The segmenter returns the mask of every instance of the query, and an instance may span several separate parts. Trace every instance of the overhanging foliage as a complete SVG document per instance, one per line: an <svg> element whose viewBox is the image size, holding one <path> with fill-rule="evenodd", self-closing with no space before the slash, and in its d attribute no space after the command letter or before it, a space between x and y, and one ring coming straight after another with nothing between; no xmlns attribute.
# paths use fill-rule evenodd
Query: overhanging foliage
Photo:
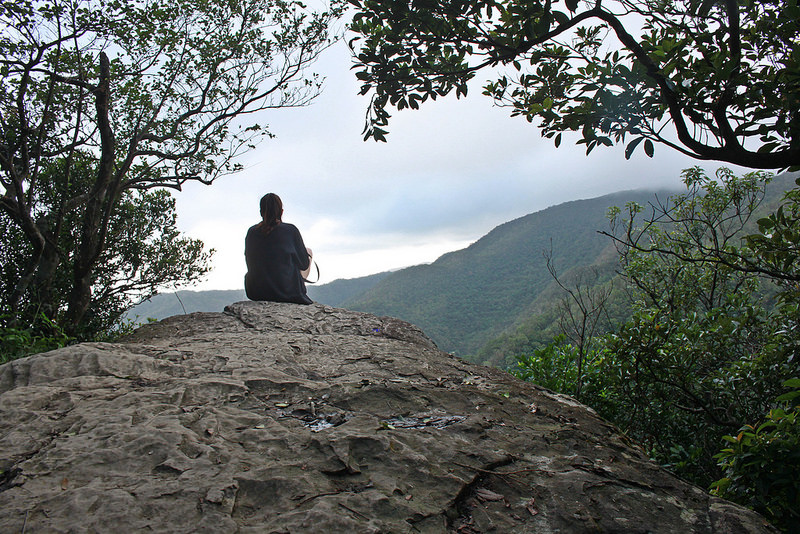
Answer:
<svg viewBox="0 0 800 534"><path fill-rule="evenodd" d="M445 0L441 1L349 0L358 10L350 27L357 35L351 42L358 59L356 76L363 82L361 93L372 95L364 137L385 140L390 107L416 109L425 101L455 92L458 97L467 95L467 82L481 70L496 78L485 85L485 91L498 105L511 107L512 113L538 123L543 135L560 144L562 132L576 131L589 153L594 147L625 143L628 158L638 146L652 157L655 143L662 143L696 159L722 161L753 168L776 169L800 166L800 65L797 34L800 9L796 0L665 0L609 0L593 2L574 0Z"/></svg>

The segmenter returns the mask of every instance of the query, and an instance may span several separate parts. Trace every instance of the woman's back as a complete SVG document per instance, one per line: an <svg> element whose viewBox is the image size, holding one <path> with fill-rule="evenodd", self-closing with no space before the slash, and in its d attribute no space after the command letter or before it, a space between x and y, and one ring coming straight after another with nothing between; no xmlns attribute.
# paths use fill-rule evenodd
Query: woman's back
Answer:
<svg viewBox="0 0 800 534"><path fill-rule="evenodd" d="M299 231L294 225L281 222L267 232L262 224L255 225L248 230L245 245L245 254L248 271L245 280L245 290L248 298L252 300L262 300L311 304L311 300L307 295L301 272L309 267L310 261L307 251Z"/></svg>

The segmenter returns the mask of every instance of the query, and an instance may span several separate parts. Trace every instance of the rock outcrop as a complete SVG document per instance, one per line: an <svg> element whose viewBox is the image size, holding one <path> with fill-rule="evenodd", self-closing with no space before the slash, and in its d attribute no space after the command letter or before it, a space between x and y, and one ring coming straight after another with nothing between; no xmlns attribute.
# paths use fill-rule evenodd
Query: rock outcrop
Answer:
<svg viewBox="0 0 800 534"><path fill-rule="evenodd" d="M84 343L0 366L0 532L203 532L313 533L495 532L502 533L583 532L772 532L759 515L714 497L659 468L592 411L570 399L492 369L471 365L438 350L420 330L401 321L317 305L239 302L220 313L200 313L170 318L141 328L122 344Z"/></svg>

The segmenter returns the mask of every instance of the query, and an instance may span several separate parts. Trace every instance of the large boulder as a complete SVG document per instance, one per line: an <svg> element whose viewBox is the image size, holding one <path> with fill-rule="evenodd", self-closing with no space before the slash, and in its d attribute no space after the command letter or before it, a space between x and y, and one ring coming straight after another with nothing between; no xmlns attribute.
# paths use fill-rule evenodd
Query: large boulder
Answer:
<svg viewBox="0 0 800 534"><path fill-rule="evenodd" d="M177 316L141 328L121 344L85 343L11 362L0 367L0 532L255 532L259 533L578 532L772 532L764 520L753 512L714 497L658 467L611 426L579 403L494 369L469 364L439 350L419 329L401 321L317 305L239 302L222 312Z"/></svg>

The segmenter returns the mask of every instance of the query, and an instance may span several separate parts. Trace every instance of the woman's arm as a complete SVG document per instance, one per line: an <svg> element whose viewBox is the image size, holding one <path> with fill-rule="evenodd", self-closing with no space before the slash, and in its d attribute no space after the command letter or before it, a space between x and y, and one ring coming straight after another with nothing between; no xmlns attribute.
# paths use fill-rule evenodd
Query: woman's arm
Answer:
<svg viewBox="0 0 800 534"><path fill-rule="evenodd" d="M301 270L301 274L304 279L307 279L310 273L311 269L313 254L312 250L310 248L306 247L306 249L308 257L308 268L304 270Z"/></svg>

